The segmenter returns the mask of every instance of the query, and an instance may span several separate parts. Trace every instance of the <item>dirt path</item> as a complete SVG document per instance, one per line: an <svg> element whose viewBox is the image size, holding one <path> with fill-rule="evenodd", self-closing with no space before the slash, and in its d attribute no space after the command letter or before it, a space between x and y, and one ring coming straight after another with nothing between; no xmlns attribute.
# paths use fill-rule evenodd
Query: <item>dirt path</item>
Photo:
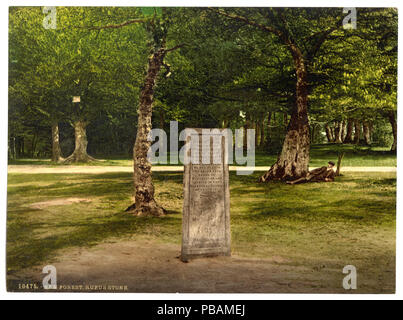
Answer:
<svg viewBox="0 0 403 320"><path fill-rule="evenodd" d="M73 173L98 174L120 172L126 172L130 173L134 171L131 166L60 166L56 167L40 165L8 165L8 173L44 174L55 173L59 173L68 174ZM396 167L343 167L342 172L396 172ZM183 167L181 166L153 166L153 172L183 172ZM252 168L246 167L240 167L230 166L230 171L240 170L241 171L245 170L259 172L269 171L270 167L256 167ZM309 168L312 170L316 168Z"/></svg>
<svg viewBox="0 0 403 320"><path fill-rule="evenodd" d="M341 280L343 276L340 270L326 269L317 270L304 266L290 266L280 257L273 257L269 259L260 259L237 257L227 257L199 259L184 264L177 258L180 253L180 245L162 244L149 240L128 240L115 243L104 243L90 249L86 248L73 249L59 256L52 264L56 267L58 287L63 291L68 290L74 287L75 291L115 291L173 293L179 292L186 293L238 293L305 292L309 293L346 292L341 287ZM20 283L35 283L40 287L43 278L42 267L34 268L26 272L8 278L15 288Z"/></svg>

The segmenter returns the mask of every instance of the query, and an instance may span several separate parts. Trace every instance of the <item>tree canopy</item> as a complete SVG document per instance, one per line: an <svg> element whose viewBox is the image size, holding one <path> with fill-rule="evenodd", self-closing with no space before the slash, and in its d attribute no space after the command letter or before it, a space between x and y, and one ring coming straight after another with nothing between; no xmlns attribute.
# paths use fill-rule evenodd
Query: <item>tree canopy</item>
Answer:
<svg viewBox="0 0 403 320"><path fill-rule="evenodd" d="M358 9L357 30L344 29L341 24L346 15L341 8L142 8L88 7L57 7L57 29L44 29L43 20L47 15L41 7L11 7L9 34L9 141L11 157L48 157L51 153L51 130L52 122L60 125L62 151L66 156L74 151L72 127L77 120L85 122L88 133L88 151L96 156L128 155L132 150L137 124L137 110L152 43L159 46L163 40L167 49L181 46L180 50L173 51L166 55L154 94L153 127L166 127L170 120L178 120L182 127L247 127L257 129L259 148L268 152L280 152L298 99L296 84L299 77L294 53L298 53L306 68L307 122L312 142L326 142L326 128L347 134L347 124L357 122L356 131L369 129L372 137L369 141L363 141L363 133L357 142L392 146L396 118L397 74L397 9ZM80 103L72 103L73 96L80 96ZM137 19L148 23L133 23Z"/></svg>

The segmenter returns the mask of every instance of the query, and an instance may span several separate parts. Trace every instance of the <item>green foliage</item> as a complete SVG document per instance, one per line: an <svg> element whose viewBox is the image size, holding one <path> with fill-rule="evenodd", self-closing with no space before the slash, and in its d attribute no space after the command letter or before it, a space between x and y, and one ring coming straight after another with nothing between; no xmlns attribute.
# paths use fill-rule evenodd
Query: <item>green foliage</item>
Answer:
<svg viewBox="0 0 403 320"><path fill-rule="evenodd" d="M101 8L57 7L57 30L47 29L42 27L43 14L39 8L24 7L10 10L10 116L12 120L10 130L11 136L20 136L21 132L14 128L15 124L34 117L36 121L45 121L44 125L53 122L71 122L75 120L83 120L91 123L106 119L112 120L104 128L98 127L95 132L104 129L108 132L117 132L116 127L126 132L120 139L133 134L133 124L136 120L136 107L148 52L146 41L147 36L145 30L140 26L134 26L117 31L96 29L101 23L106 25L115 23L116 19L135 14L136 10L116 8ZM80 96L81 103L72 103L72 96ZM130 148L124 146L125 152Z"/></svg>
<svg viewBox="0 0 403 320"><path fill-rule="evenodd" d="M141 13L145 16L150 16L155 15L159 16L162 15L162 8L158 7L141 7Z"/></svg>
<svg viewBox="0 0 403 320"><path fill-rule="evenodd" d="M311 114L316 119L328 122L333 120L356 119L367 121L383 121L388 112L396 110L397 104L397 11L391 9L371 10L364 10L360 15L361 22L358 29L341 31L333 35L330 40L325 46L315 65L317 78L322 80L313 89Z"/></svg>
<svg viewBox="0 0 403 320"><path fill-rule="evenodd" d="M15 141L22 153L48 155L50 148L50 126L52 122L67 123L79 119L89 121L89 148L92 153L129 154L135 136L138 99L150 52L161 46L168 48L182 47L167 54L164 67L156 86L153 124L155 128L174 120L180 121L180 127L227 127L238 128L248 123L252 128L261 121L265 134L265 149L275 153L279 151L286 131L282 118L284 114L290 115L295 105L295 73L292 57L287 48L276 36L239 21L232 20L206 8L171 8L63 7L57 7L57 30L45 29L42 24L44 15L40 7L11 7L9 35L9 135L10 145ZM312 126L317 126L313 142L321 142L324 137L321 126L326 122L353 119L372 122L374 129L373 138L378 145L390 146L391 132L384 120L397 107L397 13L395 9L359 9L358 30L345 30L341 29L342 10L338 8L225 8L224 12L241 15L253 21L282 30L287 27L294 41L301 49L308 65L310 94L309 99L309 115ZM336 26L317 51L316 46L324 31ZM62 124L62 137L68 137L71 132ZM72 104L72 96L81 96L81 102ZM32 149L35 132L39 140ZM138 19L142 23L121 24ZM272 123L268 123L268 113L272 114Z"/></svg>

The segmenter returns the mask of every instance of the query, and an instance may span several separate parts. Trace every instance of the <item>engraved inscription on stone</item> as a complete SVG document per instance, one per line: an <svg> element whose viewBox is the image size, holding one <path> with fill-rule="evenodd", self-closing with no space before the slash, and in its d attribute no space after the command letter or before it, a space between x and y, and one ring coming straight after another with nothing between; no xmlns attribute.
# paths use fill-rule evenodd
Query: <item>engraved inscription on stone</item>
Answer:
<svg viewBox="0 0 403 320"><path fill-rule="evenodd" d="M202 138L202 129L195 129L198 134L199 144L199 161L194 164L195 155L191 155L193 159L191 164L185 166L184 181L184 206L182 244L182 260L187 260L190 258L200 256L207 256L230 255L230 225L229 202L229 174L228 165L224 162L225 156L225 140L223 136L219 134L210 134L211 139Z"/></svg>

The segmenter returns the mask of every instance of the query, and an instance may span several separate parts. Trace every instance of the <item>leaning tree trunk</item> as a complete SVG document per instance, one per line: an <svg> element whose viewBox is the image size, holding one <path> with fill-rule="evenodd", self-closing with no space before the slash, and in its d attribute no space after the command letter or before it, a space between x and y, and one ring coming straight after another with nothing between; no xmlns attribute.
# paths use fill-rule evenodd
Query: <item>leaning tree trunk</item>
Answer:
<svg viewBox="0 0 403 320"><path fill-rule="evenodd" d="M155 191L152 179L151 170L152 166L147 157L147 155L152 142L147 139L152 128L152 118L153 98L157 77L163 63L165 53L165 49L159 49L149 58L148 65L148 69L144 84L140 94L140 102L138 112L138 124L136 140L133 151L134 171L135 203L125 210L138 216L163 216L166 212L162 207L157 204L154 197Z"/></svg>
<svg viewBox="0 0 403 320"><path fill-rule="evenodd" d="M397 126L396 115L394 111L390 111L388 116L389 118L390 123L392 127L393 137L393 143L391 149L392 152L396 152L397 148Z"/></svg>
<svg viewBox="0 0 403 320"><path fill-rule="evenodd" d="M348 120L347 126L347 130L346 135L344 139L344 143L352 143L353 141L353 135L354 125L354 121L350 120Z"/></svg>
<svg viewBox="0 0 403 320"><path fill-rule="evenodd" d="M87 122L80 120L78 120L73 123L75 134L75 149L73 153L69 157L64 160L64 163L82 162L86 162L95 161L94 157L89 156L87 152L87 147L88 143L86 131Z"/></svg>
<svg viewBox="0 0 403 320"><path fill-rule="evenodd" d="M354 135L354 142L355 144L359 144L361 136L361 125L359 121L357 120L355 120L354 123L354 129L355 127L354 132L355 130Z"/></svg>
<svg viewBox="0 0 403 320"><path fill-rule="evenodd" d="M52 124L52 162L59 162L63 160L62 154L59 141L59 127L57 122L56 122Z"/></svg>
<svg viewBox="0 0 403 320"><path fill-rule="evenodd" d="M366 145L370 145L371 143L371 138L370 125L367 121L363 122L363 133L364 141Z"/></svg>
<svg viewBox="0 0 403 320"><path fill-rule="evenodd" d="M264 176L260 179L263 183L271 180L283 180L281 181L293 180L305 176L309 170L309 152L310 148L309 123L307 109L308 100L307 79L307 69L302 54L295 46L293 49L293 58L296 70L297 79L296 90L296 106L292 113L291 118L281 153L277 161Z"/></svg>

